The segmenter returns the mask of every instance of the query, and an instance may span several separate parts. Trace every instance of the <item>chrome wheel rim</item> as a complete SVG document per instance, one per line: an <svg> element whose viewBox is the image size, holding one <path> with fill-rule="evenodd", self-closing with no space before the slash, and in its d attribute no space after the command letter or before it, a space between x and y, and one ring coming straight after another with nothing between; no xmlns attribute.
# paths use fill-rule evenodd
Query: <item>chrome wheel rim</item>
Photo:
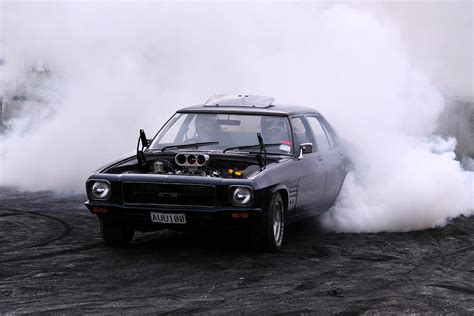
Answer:
<svg viewBox="0 0 474 316"><path fill-rule="evenodd" d="M282 203L278 201L278 202L275 203L273 210L274 210L273 223L273 231L274 239L277 244L280 240L282 235Z"/></svg>

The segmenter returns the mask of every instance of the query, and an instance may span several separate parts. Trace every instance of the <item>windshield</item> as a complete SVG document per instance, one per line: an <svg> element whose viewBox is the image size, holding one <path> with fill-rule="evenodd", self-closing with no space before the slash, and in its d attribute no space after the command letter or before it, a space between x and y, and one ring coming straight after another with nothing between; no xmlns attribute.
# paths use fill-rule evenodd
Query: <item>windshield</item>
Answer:
<svg viewBox="0 0 474 316"><path fill-rule="evenodd" d="M155 138L149 149L158 150L177 149L190 150L193 146L184 146L188 144L195 144L195 148L202 150L206 150L259 151L259 145L257 137L257 133L261 133L266 149L268 153L283 154L290 154L292 151L292 141L288 118L279 116L255 115L225 114L191 113L176 113L163 128Z"/></svg>

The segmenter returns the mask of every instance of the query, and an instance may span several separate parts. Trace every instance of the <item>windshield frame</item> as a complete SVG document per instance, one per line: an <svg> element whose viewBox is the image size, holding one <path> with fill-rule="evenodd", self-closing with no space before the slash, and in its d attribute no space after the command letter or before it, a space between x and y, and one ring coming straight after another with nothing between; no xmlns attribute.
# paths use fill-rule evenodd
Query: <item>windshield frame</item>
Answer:
<svg viewBox="0 0 474 316"><path fill-rule="evenodd" d="M295 148L293 130L291 123L290 117L288 115L284 115L272 113L250 113L246 112L224 111L177 111L166 121L150 141L150 145L147 147L148 151L161 151L162 148L167 146L153 148L154 143L158 140L158 136L162 133L164 135L182 115L203 114L237 115L246 116L254 116L263 117L261 116L279 117L283 118L287 121L287 125L289 129L289 137L291 141L291 145L290 152L287 153L267 152L268 155L285 156L295 156ZM231 150L222 154L243 153L254 153L257 151L249 150L239 150ZM225 148L221 149L212 149L204 150L200 149L199 151L203 151L216 152L222 153ZM242 144L242 147L249 145L253 145L258 146L257 133L255 133L255 144ZM168 153L172 150L167 150ZM178 148L176 151L180 151Z"/></svg>

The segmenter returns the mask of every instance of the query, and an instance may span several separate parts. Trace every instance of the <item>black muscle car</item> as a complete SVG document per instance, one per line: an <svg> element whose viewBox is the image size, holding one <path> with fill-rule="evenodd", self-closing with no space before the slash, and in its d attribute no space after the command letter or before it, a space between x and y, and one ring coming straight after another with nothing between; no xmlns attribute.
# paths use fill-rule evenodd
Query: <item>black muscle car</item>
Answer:
<svg viewBox="0 0 474 316"><path fill-rule="evenodd" d="M85 185L89 200L86 204L90 211L99 217L101 234L104 241L112 245L122 245L130 243L136 230L145 231L168 228L176 230L201 229L211 226L245 228L249 231L252 244L265 251L275 252L281 249L286 224L313 216L329 209L338 195L346 174L346 167L344 153L336 132L320 113L310 108L274 105L271 97L239 95L235 96L214 96L203 105L188 107L177 111L150 141L141 129L137 147L137 154L110 164L90 176Z"/></svg>

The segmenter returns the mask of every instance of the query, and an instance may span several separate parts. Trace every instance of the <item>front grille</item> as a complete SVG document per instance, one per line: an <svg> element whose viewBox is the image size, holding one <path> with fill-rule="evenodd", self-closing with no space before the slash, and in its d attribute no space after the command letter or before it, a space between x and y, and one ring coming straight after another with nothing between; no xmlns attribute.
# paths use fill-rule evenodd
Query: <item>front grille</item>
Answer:
<svg viewBox="0 0 474 316"><path fill-rule="evenodd" d="M216 207L216 191L214 186L208 185L196 185L157 183L143 183L125 182L122 184L123 200L125 204L144 204L165 205L188 206L195 206Z"/></svg>

